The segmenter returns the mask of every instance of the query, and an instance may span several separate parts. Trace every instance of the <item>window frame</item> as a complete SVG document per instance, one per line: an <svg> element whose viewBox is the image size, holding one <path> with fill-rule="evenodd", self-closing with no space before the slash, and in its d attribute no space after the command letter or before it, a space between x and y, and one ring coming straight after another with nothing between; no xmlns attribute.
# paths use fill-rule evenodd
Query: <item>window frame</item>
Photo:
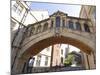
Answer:
<svg viewBox="0 0 100 75"><path fill-rule="evenodd" d="M82 29L81 28L81 24L78 22L75 23L76 27L76 31L77 30L81 31Z"/></svg>
<svg viewBox="0 0 100 75"><path fill-rule="evenodd" d="M48 64L48 61L49 57L47 56L45 56L45 66L49 65Z"/></svg>
<svg viewBox="0 0 100 75"><path fill-rule="evenodd" d="M57 28L61 26L60 25L61 21L60 23L61 19L60 16L56 16L56 26Z"/></svg>
<svg viewBox="0 0 100 75"><path fill-rule="evenodd" d="M36 62L36 66L40 66L41 64L41 55L38 55L37 58Z"/></svg>
<svg viewBox="0 0 100 75"><path fill-rule="evenodd" d="M68 28L70 29L74 29L74 26L73 21L69 20L68 23Z"/></svg>
<svg viewBox="0 0 100 75"><path fill-rule="evenodd" d="M46 31L48 28L48 23L46 23L48 22L44 23L43 30L44 31Z"/></svg>
<svg viewBox="0 0 100 75"><path fill-rule="evenodd" d="M87 23L84 23L84 29L86 32L90 32L90 29Z"/></svg>

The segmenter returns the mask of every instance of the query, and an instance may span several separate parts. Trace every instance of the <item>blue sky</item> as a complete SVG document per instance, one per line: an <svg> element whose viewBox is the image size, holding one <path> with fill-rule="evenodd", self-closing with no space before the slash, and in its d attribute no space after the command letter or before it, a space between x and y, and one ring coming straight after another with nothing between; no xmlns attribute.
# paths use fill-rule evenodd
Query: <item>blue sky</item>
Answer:
<svg viewBox="0 0 100 75"><path fill-rule="evenodd" d="M75 5L63 4L59 4L49 3L45 3L41 2L43 3L37 2L32 2L30 6L32 10L47 10L49 14L50 15L59 10L60 11L67 13L69 16L73 16L78 17L79 16L80 8L81 10L81 5Z"/></svg>

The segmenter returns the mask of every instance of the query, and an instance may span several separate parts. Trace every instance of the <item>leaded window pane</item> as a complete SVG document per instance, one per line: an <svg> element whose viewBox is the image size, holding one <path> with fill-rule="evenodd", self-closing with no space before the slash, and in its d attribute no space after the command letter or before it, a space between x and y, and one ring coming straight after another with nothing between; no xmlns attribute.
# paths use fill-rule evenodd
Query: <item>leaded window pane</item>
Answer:
<svg viewBox="0 0 100 75"><path fill-rule="evenodd" d="M81 30L81 26L79 22L76 22L76 30Z"/></svg>
<svg viewBox="0 0 100 75"><path fill-rule="evenodd" d="M60 16L57 16L56 19L56 27L60 27Z"/></svg>
<svg viewBox="0 0 100 75"><path fill-rule="evenodd" d="M86 32L90 32L89 26L86 24L84 24L84 28Z"/></svg>
<svg viewBox="0 0 100 75"><path fill-rule="evenodd" d="M68 26L70 29L74 29L73 24L72 20L71 22L70 20Z"/></svg>

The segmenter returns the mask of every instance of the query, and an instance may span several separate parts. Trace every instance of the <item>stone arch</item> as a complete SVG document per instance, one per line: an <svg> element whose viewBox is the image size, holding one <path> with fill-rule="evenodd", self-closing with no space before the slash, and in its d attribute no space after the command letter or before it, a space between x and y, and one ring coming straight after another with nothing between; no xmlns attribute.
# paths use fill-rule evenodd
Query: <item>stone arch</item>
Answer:
<svg viewBox="0 0 100 75"><path fill-rule="evenodd" d="M35 55L45 48L51 45L56 44L62 43L65 44L70 44L74 46L79 48L81 50L90 55L93 50L95 49L94 46L94 42L92 41L90 41L90 39L85 38L81 36L75 35L77 34L69 33L66 32L65 34L63 33L58 36L57 36L52 33L47 34L49 35L43 35L43 37L39 37L33 40L31 40L31 42L26 45L26 47L30 45L31 46L25 49L25 47L23 47L20 51L22 52L19 52L19 55L17 59L18 59L18 63L21 64L22 64L26 61L27 61L29 57ZM19 74L20 73L22 73L18 70L24 66L20 66L18 65L17 69Z"/></svg>
<svg viewBox="0 0 100 75"><path fill-rule="evenodd" d="M48 46L53 45L51 44L63 43L67 44L67 43L77 47L84 51L85 52L89 54L92 50L93 51L92 45L93 46L95 45L93 43L95 42L90 41L90 40L85 38L81 36L76 37L78 36L74 34L70 34L70 36L67 32L68 35L62 34L62 35L58 37L53 35L54 34L48 34L49 36L48 38L46 35L43 37L42 37L35 39L40 41L35 42L37 43L32 44L34 40L30 42L31 44L32 45L28 48L27 49L26 51L24 47L23 49L24 49L21 54L23 55L21 56L26 55L27 55L28 52L30 55L30 53L35 55L36 54L38 53L43 49ZM76 38L71 38L71 36L74 36ZM41 40L38 39L42 38L41 39ZM92 43L91 44L91 45L88 44Z"/></svg>

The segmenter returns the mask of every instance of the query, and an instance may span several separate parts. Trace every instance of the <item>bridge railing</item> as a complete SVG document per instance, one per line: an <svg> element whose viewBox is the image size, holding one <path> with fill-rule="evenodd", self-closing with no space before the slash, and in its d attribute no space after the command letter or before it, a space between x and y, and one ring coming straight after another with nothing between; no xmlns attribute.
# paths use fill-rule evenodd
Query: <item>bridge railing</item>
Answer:
<svg viewBox="0 0 100 75"><path fill-rule="evenodd" d="M73 34L80 35L87 38L91 38L92 36L90 32L86 32L73 29L75 30L73 30L66 27L51 27L53 28L48 28L44 31L41 31L37 33L32 33L27 37L26 38L24 41L24 42L23 46L30 42L31 40L30 39L34 40L35 39L48 34L51 33L55 35L53 36L56 36L60 34L61 33L69 32ZM26 33L26 35L27 35L27 34Z"/></svg>
<svg viewBox="0 0 100 75"><path fill-rule="evenodd" d="M49 27L47 29L38 31L39 32L34 32L33 34L32 29L28 30L27 31L26 36L25 34L26 38L28 38L32 36L38 36L39 38L39 35L47 33L53 33L54 32L56 34L60 34L62 32L69 32L74 33L79 35L80 33L80 35L84 35L85 32L85 35L90 35L91 33L92 32L81 31L83 30L72 29L67 27L61 27L63 26L58 27L51 27L53 28ZM83 33L84 34L82 34L82 33Z"/></svg>
<svg viewBox="0 0 100 75"><path fill-rule="evenodd" d="M45 30L41 30L37 32L34 32L33 34L32 30L28 30L26 36L27 37L32 37L30 36L36 35L47 32L50 31L48 32L54 31L55 33L59 33L63 31L76 32L81 32L88 33L92 33L90 32L83 31L81 30L73 29L65 27L51 27L53 28L49 27Z"/></svg>

